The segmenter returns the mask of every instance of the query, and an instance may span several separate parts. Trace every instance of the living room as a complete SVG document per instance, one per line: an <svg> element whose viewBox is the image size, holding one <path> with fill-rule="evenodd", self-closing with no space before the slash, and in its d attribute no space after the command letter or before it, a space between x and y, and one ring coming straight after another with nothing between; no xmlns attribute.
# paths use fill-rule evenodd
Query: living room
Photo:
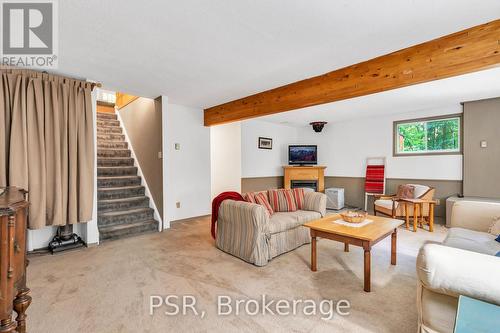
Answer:
<svg viewBox="0 0 500 333"><path fill-rule="evenodd" d="M410 222L410 227L403 225L398 232L398 265L403 265L405 278L410 278L417 254L433 256L437 253L425 253L426 242L446 243L450 246L475 251L483 245L490 249L483 253L495 254L499 248L493 239L495 235L483 233L489 230L494 233L493 226L500 204L497 187L488 185L499 183L495 176L485 177L485 170L493 171L498 162L487 150L490 138L496 138L500 103L497 90L499 73L497 68L480 72L398 89L382 93L301 109L220 126L211 130L212 166L212 187L214 196L225 190L246 193L242 198L253 203L248 194L266 193L271 202L271 190L294 187L286 175L287 169L324 169L323 189L342 188L342 207L333 207L325 211L326 216L335 216L344 211L366 211L373 215L377 199L375 194L366 196L367 165L371 159L385 167L383 193L395 193L406 184L418 184L432 190L433 213L423 207L425 219L432 215L435 225L421 224L413 216L413 208L405 205L410 217L400 214L393 217ZM316 265L321 261L322 271L334 272L340 283L347 283L341 275L344 269L355 269L349 259L336 256L334 261L317 254L309 259L310 253L303 252L302 240L282 250L284 254L273 252L273 223L279 223L275 216L286 210L272 211L275 207L271 204L269 223L271 230L270 256L275 259L260 258L256 251L246 255L239 250L246 242L241 239L244 235L253 235L253 231L243 226L252 223L251 219L242 219L243 207L229 204L219 210L219 214L230 214L217 220L217 234L216 244L218 248L255 265L269 267L277 259L297 251L302 260L310 261L311 270L319 270ZM458 299L439 295L424 295L434 288L429 281L417 280L418 328L420 332L447 332L457 327L455 319ZM453 144L443 149L420 151L413 149L406 154L399 152L399 124L427 123L422 127L427 130L436 122L441 123L454 121ZM484 274L480 273L463 284L445 273L440 288L449 289L442 294L457 296L468 294L463 288L473 288L475 297L492 290L491 280L483 280ZM459 257L468 253L458 253L435 262L441 269L434 268L434 274L439 275L447 271L457 273ZM292 147L314 148L314 161L294 160ZM398 328L376 324L367 331L414 331L401 320L396 320ZM380 281L363 290L379 292L390 285L394 287L398 284L396 276L384 276L388 285ZM336 251L326 250L324 241L313 246L316 251L334 255L343 250L337 246ZM394 302L395 290L385 290L384 300L378 299L374 302ZM228 230L227 223L233 223L235 219L241 219L241 229ZM393 311L406 318L413 316L404 306ZM302 178L295 178L319 183L312 170ZM477 258L479 267L485 264L494 270L497 264L492 256L489 265ZM324 122L322 131L314 130L313 122ZM343 267L329 266L337 259ZM395 211L377 214L390 217ZM219 179L213 170L223 170ZM475 230L461 234L460 228ZM408 300L415 296L409 293L404 296ZM441 135L447 131L442 129L434 133ZM386 239L379 247L389 245ZM406 286L414 282L400 281ZM230 245L232 239L237 239L236 244ZM358 271L357 275L360 279L364 274ZM464 218L476 222L462 222ZM346 244L344 251L352 251ZM465 331L476 332L475 327ZM260 219L254 212L253 219ZM363 256L358 251L358 260Z"/></svg>
<svg viewBox="0 0 500 333"><path fill-rule="evenodd" d="M279 187L283 187L283 166L288 165L288 146L296 144L307 145L318 145L317 165L325 166L325 187L338 187L345 188L345 202L354 207L363 208L365 203L364 191L367 159L376 158L384 156L386 167L386 193L395 193L399 184L418 182L436 188L436 199L440 200L436 215L444 218L445 198L462 193L462 165L468 159L463 159L461 148L456 154L424 153L418 154L414 152L403 156L394 154L395 136L394 122L422 120L429 118L446 118L460 117L462 122L464 109L474 110L476 119L480 122L482 117L486 118L475 105L480 104L479 100L493 99L490 103L498 103L495 83L498 71L492 70L409 87L382 93L319 106L241 122L241 164L242 192L256 191ZM273 149L258 149L258 137L265 137L273 139ZM460 141L468 141L462 135L477 131L473 128L469 129L464 121L460 126ZM315 132L310 124L314 121L327 121L321 132ZM484 192L471 195L488 197L489 193ZM367 207L372 209L373 201L370 196Z"/></svg>
<svg viewBox="0 0 500 333"><path fill-rule="evenodd" d="M186 1L68 1L44 0L39 3L4 0L0 75L0 184L0 332L154 332L158 331L229 332L496 332L500 322L500 173L500 131L500 4L496 1L384 1L371 4L363 1Z"/></svg>

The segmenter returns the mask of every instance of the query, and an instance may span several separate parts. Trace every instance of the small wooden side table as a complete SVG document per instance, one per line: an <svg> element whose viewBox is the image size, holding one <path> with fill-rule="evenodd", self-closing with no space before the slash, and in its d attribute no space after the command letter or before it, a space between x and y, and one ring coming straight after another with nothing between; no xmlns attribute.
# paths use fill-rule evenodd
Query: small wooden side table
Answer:
<svg viewBox="0 0 500 333"><path fill-rule="evenodd" d="M436 202L435 200L423 199L399 199L401 203L405 205L406 228L409 229L409 205L413 205L413 231L416 232L417 230L417 224L420 216L420 222L423 226L424 222L423 210L424 204L429 204L429 231L433 233L434 225L434 210Z"/></svg>

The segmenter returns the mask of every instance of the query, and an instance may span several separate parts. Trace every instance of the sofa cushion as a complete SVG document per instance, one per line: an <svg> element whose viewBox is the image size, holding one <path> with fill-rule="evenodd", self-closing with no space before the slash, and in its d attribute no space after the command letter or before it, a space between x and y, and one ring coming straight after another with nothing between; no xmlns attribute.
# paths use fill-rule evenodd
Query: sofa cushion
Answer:
<svg viewBox="0 0 500 333"><path fill-rule="evenodd" d="M282 232L287 230L292 229L312 220L321 218L321 214L313 211L308 211L298 210L294 212L275 212L271 217L269 221L269 230L271 234Z"/></svg>
<svg viewBox="0 0 500 333"><path fill-rule="evenodd" d="M496 236L500 235L500 217L495 217L493 220L492 224L489 229L489 233L490 233Z"/></svg>
<svg viewBox="0 0 500 333"><path fill-rule="evenodd" d="M298 210L299 210L303 209L305 196L304 188L295 188L293 189L292 190L293 194L296 204Z"/></svg>
<svg viewBox="0 0 500 333"><path fill-rule="evenodd" d="M429 191L430 187L425 185L415 184L408 184L406 185L410 185L414 187L414 198L419 198L423 195L428 191Z"/></svg>
<svg viewBox="0 0 500 333"><path fill-rule="evenodd" d="M389 210L392 210L393 202L393 200L389 199L380 199L375 201L375 205L378 206L382 207ZM393 207L397 208L399 204L397 201L393 203L396 205Z"/></svg>
<svg viewBox="0 0 500 333"><path fill-rule="evenodd" d="M462 228L451 228L449 231L447 236L443 243L444 245L452 247L484 254L493 255L500 251L500 243L495 241L495 236L491 234Z"/></svg>
<svg viewBox="0 0 500 333"><path fill-rule="evenodd" d="M288 189L274 189L268 191L269 202L272 208L276 212L293 212L297 210L297 207L294 196L293 191Z"/></svg>
<svg viewBox="0 0 500 333"><path fill-rule="evenodd" d="M270 205L268 201L267 195L264 193L260 192L255 195L255 203L261 205L265 207L270 216L274 214L274 211Z"/></svg>
<svg viewBox="0 0 500 333"><path fill-rule="evenodd" d="M260 193L263 193L268 199L267 194L267 190L265 191L261 191L249 192L242 194L243 197L245 201L252 203L256 203L255 200L255 196Z"/></svg>
<svg viewBox="0 0 500 333"><path fill-rule="evenodd" d="M252 203L256 203L255 200L255 193L253 192L248 192L243 195L244 200L247 202Z"/></svg>
<svg viewBox="0 0 500 333"><path fill-rule="evenodd" d="M322 216L320 212L315 211L301 210L296 210L298 211L294 212L297 217L297 218L301 223L301 225L313 220L322 218Z"/></svg>
<svg viewBox="0 0 500 333"><path fill-rule="evenodd" d="M401 185L399 185L398 188L397 192L396 197L402 199L412 199L414 198L414 194L415 188L413 185L405 184Z"/></svg>

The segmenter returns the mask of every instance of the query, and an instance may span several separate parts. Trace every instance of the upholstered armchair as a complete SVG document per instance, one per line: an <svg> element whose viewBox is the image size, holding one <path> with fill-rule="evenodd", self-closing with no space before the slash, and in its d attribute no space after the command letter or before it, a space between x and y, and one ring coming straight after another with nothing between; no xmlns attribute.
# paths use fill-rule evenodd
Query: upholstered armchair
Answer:
<svg viewBox="0 0 500 333"><path fill-rule="evenodd" d="M374 216L378 213L395 218L399 218L407 216L405 210L407 206L409 210L408 215L413 218L413 206L410 204L403 204L399 198L395 195L375 195L374 208ZM414 199L418 199L433 200L435 192L434 188L428 186L415 184L408 184L414 186ZM423 205L423 210L422 215L425 219L429 217L429 205Z"/></svg>

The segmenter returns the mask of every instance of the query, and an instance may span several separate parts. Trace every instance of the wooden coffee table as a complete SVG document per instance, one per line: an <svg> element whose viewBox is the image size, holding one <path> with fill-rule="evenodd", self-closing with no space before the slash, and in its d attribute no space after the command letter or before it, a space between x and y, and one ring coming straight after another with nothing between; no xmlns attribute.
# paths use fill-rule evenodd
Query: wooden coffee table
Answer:
<svg viewBox="0 0 500 333"><path fill-rule="evenodd" d="M370 292L371 288L371 247L391 234L391 264L396 266L396 256L397 228L405 222L395 219L368 215L367 219L374 221L369 224L359 227L344 226L334 222L336 219L341 219L341 215L331 215L324 218L309 222L303 225L309 228L312 239L311 248L311 271L317 271L317 259L316 238L318 237L338 241L344 243L344 251L348 253L350 244L362 247L364 250L364 291Z"/></svg>

